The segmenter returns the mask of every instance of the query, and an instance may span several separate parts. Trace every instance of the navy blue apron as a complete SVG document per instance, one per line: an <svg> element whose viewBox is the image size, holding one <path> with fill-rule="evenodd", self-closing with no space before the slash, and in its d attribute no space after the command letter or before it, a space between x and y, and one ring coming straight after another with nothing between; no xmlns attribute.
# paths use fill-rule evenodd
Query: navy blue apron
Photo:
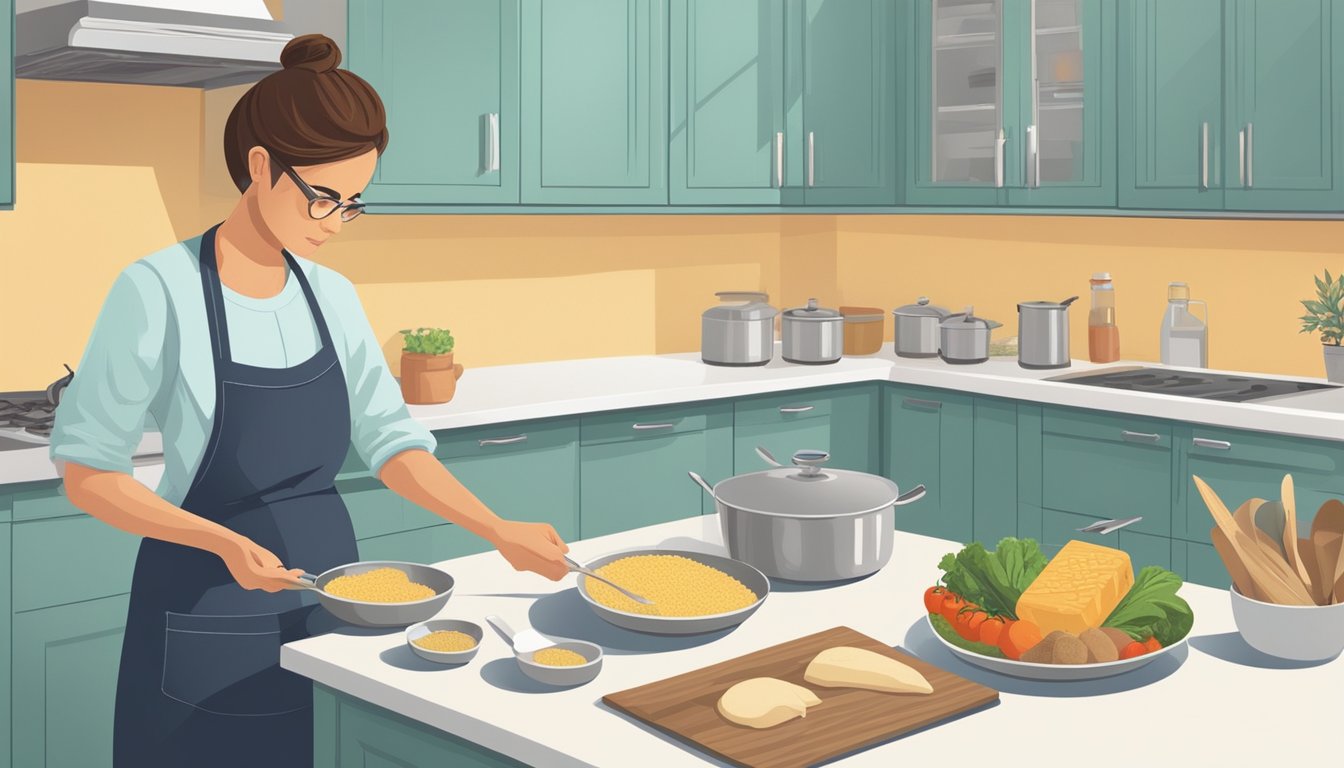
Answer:
<svg viewBox="0 0 1344 768"><path fill-rule="evenodd" d="M279 668L280 645L331 629L336 623L306 591L290 590L273 593L240 588L219 556L199 549L148 538L142 541L136 562L118 681L114 733L114 764L123 767L196 766L297 768L312 765L312 692L310 680ZM200 267L214 358L216 393L213 427L198 470L180 507L241 534L274 553L285 566L317 573L358 559L351 520L333 484L350 440L348 390L327 326L306 277L289 254L284 254L289 269L299 282L320 336L321 348L310 359L286 369L261 368L233 362L215 254L215 226L201 238Z"/></svg>

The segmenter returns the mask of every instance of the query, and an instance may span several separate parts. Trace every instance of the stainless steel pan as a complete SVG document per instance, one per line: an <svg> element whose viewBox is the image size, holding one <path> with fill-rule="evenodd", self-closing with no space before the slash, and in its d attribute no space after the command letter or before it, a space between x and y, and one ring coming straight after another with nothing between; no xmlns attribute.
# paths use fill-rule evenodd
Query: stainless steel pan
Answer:
<svg viewBox="0 0 1344 768"><path fill-rule="evenodd" d="M452 575L433 567L421 564L397 561L363 561L339 566L315 576L306 572L300 578L304 588L316 592L320 605L343 622L366 627L405 627L431 618L439 612L451 596L455 583ZM406 573L411 581L424 585L434 590L435 596L412 602L384 603L354 600L329 594L324 587L338 576L362 574L383 567L396 568Z"/></svg>

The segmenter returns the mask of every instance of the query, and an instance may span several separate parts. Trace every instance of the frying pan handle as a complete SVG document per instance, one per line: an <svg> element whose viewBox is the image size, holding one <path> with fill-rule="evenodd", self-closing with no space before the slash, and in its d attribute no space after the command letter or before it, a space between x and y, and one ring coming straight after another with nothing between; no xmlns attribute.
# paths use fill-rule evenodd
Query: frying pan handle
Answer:
<svg viewBox="0 0 1344 768"><path fill-rule="evenodd" d="M775 467L782 467L783 465L778 462L772 454L772 453L762 446L757 446L754 451L765 461L769 464Z"/></svg>
<svg viewBox="0 0 1344 768"><path fill-rule="evenodd" d="M485 616L485 620L512 646L515 633L510 626L501 617L494 615Z"/></svg>
<svg viewBox="0 0 1344 768"><path fill-rule="evenodd" d="M305 572L297 577L297 581L289 588L294 589L306 589L321 592L322 590L316 586L316 581L318 577L308 572Z"/></svg>
<svg viewBox="0 0 1344 768"><path fill-rule="evenodd" d="M898 496L894 502L894 506L899 506L913 502L923 498L926 494L926 488L922 483L914 488Z"/></svg>
<svg viewBox="0 0 1344 768"><path fill-rule="evenodd" d="M712 498L714 498L713 488L697 473L693 471L689 471L688 473L691 479L703 489Z"/></svg>

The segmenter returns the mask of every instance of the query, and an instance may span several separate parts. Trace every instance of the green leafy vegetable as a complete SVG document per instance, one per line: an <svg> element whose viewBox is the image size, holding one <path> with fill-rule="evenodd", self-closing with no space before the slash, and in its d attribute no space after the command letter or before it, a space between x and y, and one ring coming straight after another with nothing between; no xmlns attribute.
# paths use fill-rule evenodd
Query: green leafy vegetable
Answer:
<svg viewBox="0 0 1344 768"><path fill-rule="evenodd" d="M956 633L952 626L943 616L936 614L929 614L930 622L939 635L952 644L962 649L982 655L1000 658L1004 658L1002 651L997 647L977 642L968 641Z"/></svg>
<svg viewBox="0 0 1344 768"><path fill-rule="evenodd" d="M1177 642L1188 634L1193 625L1193 613L1188 604L1176 594L1183 582L1175 573L1157 566L1148 566L1140 571L1133 586L1103 623L1103 626L1115 628L1125 632L1139 642L1153 635L1165 647Z"/></svg>
<svg viewBox="0 0 1344 768"><path fill-rule="evenodd" d="M422 327L414 330L404 329L398 332L404 335L404 352L421 354L438 355L447 354L453 351L455 342L453 337L448 329L429 328Z"/></svg>
<svg viewBox="0 0 1344 768"><path fill-rule="evenodd" d="M1001 540L995 552L988 552L978 541L968 545L959 553L945 555L938 567L944 572L943 580L949 590L991 614L1016 619L1015 607L1022 593L1035 579L1045 567L1048 561L1034 540L1008 537Z"/></svg>

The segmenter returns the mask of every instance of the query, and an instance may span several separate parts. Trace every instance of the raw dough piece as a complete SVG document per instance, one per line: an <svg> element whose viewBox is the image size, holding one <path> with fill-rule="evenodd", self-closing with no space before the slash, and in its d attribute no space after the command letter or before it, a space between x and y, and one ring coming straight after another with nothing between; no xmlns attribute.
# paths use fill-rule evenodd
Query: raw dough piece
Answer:
<svg viewBox="0 0 1344 768"><path fill-rule="evenodd" d="M921 674L909 666L887 656L865 649L843 646L827 649L819 653L808 666L804 676L806 682L825 687L848 687L887 692L932 694L933 688Z"/></svg>
<svg viewBox="0 0 1344 768"><path fill-rule="evenodd" d="M779 679L761 677L746 680L733 685L719 699L717 709L724 718L737 724L760 729L772 727L796 718L805 716L807 707L819 704L820 700L810 690Z"/></svg>

